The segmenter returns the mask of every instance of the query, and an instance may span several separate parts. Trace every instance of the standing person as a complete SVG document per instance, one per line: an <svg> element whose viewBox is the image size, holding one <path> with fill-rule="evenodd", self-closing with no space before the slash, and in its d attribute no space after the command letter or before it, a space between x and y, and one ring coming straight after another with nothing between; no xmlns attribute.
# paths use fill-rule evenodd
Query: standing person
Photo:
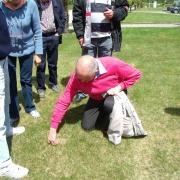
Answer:
<svg viewBox="0 0 180 180"><path fill-rule="evenodd" d="M64 93L58 100L55 106L53 114L51 118L51 125L48 137L48 142L54 145L58 144L58 141L56 137L57 133L57 129L65 114L74 96L77 92L79 90L89 95L89 99L86 105L82 121L82 128L86 130L91 130L97 128L108 132L109 140L118 145L121 141L121 135L128 137L137 136L144 136L146 135L143 129L140 121L137 116L134 109L130 104L124 92L120 92L136 83L136 81L140 79L141 75L140 71L130 65L125 63L117 58L111 57L94 58L94 57L86 55L79 58L76 64L75 70L72 74L65 89ZM126 112L125 106L126 106L128 115L124 115ZM116 98L119 96L120 100ZM123 95L118 94L122 93ZM123 97L123 101L121 100Z"/></svg>
<svg viewBox="0 0 180 180"><path fill-rule="evenodd" d="M75 0L73 8L73 26L80 45L82 49L82 55L90 55L94 57L98 57L111 56L112 54L112 50L119 51L122 39L121 30L121 21L124 20L128 13L128 0L89 0L85 1L81 0ZM76 97L75 96L75 101L80 101L84 97L85 97L82 93L78 93Z"/></svg>
<svg viewBox="0 0 180 180"><path fill-rule="evenodd" d="M62 43L62 34L64 30L65 21L63 4L62 4L61 0L36 0L39 11L41 22L42 33L43 41L43 52L41 64L37 67L37 73L36 71L37 77L37 83L38 85L37 90L40 98L44 98L45 96L45 89L46 91L45 82L46 58L47 57L48 66L49 72L49 85L50 87L53 91L58 92L59 90L57 84L57 72L58 52L58 45Z"/></svg>
<svg viewBox="0 0 180 180"><path fill-rule="evenodd" d="M121 21L124 20L128 13L128 0L89 0L85 1L81 0L74 0L73 11L73 26L80 45L82 48L82 54L85 55L87 54L96 57L100 57L107 56L111 55L113 49L120 50L120 46L122 38L121 33ZM113 43L112 40L112 31L113 33Z"/></svg>
<svg viewBox="0 0 180 180"><path fill-rule="evenodd" d="M11 47L9 33L5 17L1 9L0 7L0 60L0 177L5 177L14 178L16 179L21 178L27 175L29 170L25 168L20 166L13 163L10 156L6 138L6 136L14 135L23 133L25 129L22 127L12 128L10 125L9 110L8 105L9 107L9 87L8 66L8 62L6 56L10 53Z"/></svg>
<svg viewBox="0 0 180 180"><path fill-rule="evenodd" d="M33 57L35 63L38 64L42 61L41 60L40 56L43 52L42 43L42 33L41 29L38 9L36 3L32 0L8 0L1 3L2 9L4 11L8 25L11 40L12 50L8 57L9 61L10 90L11 101L10 108L10 117L15 121L19 119L19 102L17 89L16 66L16 62L19 58L20 70L20 81L22 89L22 94L24 99L25 107L25 111L30 114L34 118L39 118L40 116L39 112L37 111L35 106L33 102L32 91L32 79Z"/></svg>

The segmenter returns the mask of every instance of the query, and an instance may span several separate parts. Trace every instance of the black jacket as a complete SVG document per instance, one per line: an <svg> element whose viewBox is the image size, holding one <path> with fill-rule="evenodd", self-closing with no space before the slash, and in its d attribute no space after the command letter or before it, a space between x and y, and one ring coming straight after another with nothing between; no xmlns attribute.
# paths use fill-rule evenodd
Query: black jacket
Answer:
<svg viewBox="0 0 180 180"><path fill-rule="evenodd" d="M11 49L11 42L8 29L6 19L4 14L0 8L0 60L5 58L10 53Z"/></svg>
<svg viewBox="0 0 180 180"><path fill-rule="evenodd" d="M122 38L121 25L121 21L124 20L128 13L128 9L129 5L127 0L115 0L115 4L114 5L115 7L113 11L114 11L114 16L112 20L113 26L112 33L113 45L113 49L116 51L120 51L121 44ZM86 1L82 0L74 0L73 11L73 24L74 30L78 39L83 37L84 35L85 27L86 15L85 17L86 11Z"/></svg>
<svg viewBox="0 0 180 180"><path fill-rule="evenodd" d="M52 0L53 9L54 15L55 24L56 28L57 31L61 38L61 34L64 32L65 22L65 17L64 8L63 4L61 0ZM42 9L40 4L40 0L36 0L37 5L39 10L40 18L41 20L42 14Z"/></svg>

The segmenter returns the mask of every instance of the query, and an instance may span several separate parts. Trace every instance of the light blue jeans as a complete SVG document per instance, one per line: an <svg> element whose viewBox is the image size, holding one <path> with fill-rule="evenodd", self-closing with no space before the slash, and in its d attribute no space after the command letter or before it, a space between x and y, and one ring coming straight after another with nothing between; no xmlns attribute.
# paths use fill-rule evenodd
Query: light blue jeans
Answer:
<svg viewBox="0 0 180 180"><path fill-rule="evenodd" d="M98 57L112 56L112 40L111 36L107 37L97 38L92 38L91 41L91 45L88 47L83 47L82 50L82 55L89 55L95 57L95 58Z"/></svg>
<svg viewBox="0 0 180 180"><path fill-rule="evenodd" d="M0 167L4 166L3 165L3 162L5 162L10 159L10 156L8 147L6 137L6 128L7 130L10 126L9 109L10 96L9 95L9 80L8 67L8 63L7 59L3 59L5 60L0 60Z"/></svg>

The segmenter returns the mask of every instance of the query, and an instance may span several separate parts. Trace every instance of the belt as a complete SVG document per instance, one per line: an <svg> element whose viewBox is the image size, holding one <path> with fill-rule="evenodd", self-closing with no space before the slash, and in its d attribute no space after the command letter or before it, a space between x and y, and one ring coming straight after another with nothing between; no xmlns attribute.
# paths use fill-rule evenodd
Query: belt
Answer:
<svg viewBox="0 0 180 180"><path fill-rule="evenodd" d="M56 34L56 32L49 32L47 33L42 33L42 36L45 37L52 36Z"/></svg>

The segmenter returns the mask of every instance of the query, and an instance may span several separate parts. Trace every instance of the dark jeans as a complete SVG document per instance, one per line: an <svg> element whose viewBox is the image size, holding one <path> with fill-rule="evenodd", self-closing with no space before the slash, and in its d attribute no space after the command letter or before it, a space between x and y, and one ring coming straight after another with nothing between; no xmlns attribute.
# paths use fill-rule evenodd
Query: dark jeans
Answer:
<svg viewBox="0 0 180 180"><path fill-rule="evenodd" d="M45 78L46 62L46 58L47 58L49 73L49 84L50 86L57 85L57 66L58 56L58 52L59 36L52 35L52 36L43 37L43 50L42 61L40 65L38 65L36 75L37 75L37 79L38 89L46 89L45 84Z"/></svg>
<svg viewBox="0 0 180 180"><path fill-rule="evenodd" d="M33 102L32 91L32 76L33 58L33 54L32 54L21 57L19 57L20 71L20 81L22 89L22 94L24 99L25 107L25 111L28 113L35 109L35 106ZM19 101L17 89L16 67L16 63L17 59L18 58L9 56L8 58L9 66L10 87L10 96L11 100L10 107L10 118L14 118L13 119L19 118Z"/></svg>
<svg viewBox="0 0 180 180"><path fill-rule="evenodd" d="M102 130L107 130L109 125L109 115L111 114L114 104L114 100L113 96L107 96L104 100L100 101L97 101L90 98L89 99L85 107L85 109L82 122L82 128L84 128L86 130L91 130L95 128Z"/></svg>

